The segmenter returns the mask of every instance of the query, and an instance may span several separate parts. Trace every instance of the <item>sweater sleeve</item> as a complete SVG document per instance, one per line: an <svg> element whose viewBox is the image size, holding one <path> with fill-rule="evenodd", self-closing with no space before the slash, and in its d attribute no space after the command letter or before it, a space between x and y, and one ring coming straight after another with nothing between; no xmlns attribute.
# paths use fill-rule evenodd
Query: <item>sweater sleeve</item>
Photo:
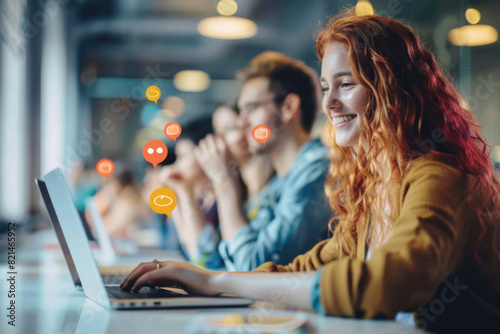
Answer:
<svg viewBox="0 0 500 334"><path fill-rule="evenodd" d="M395 222L392 234L386 242L372 253L372 257L367 262L362 259L344 258L325 265L320 281L321 301L326 313L330 315L369 318L380 317L393 318L398 311L413 311L428 302L437 290L438 285L457 269L466 237L466 205L464 201L466 178L461 172L442 163L429 161L416 165L408 173L403 181L400 198L400 213Z"/></svg>
<svg viewBox="0 0 500 334"><path fill-rule="evenodd" d="M274 272L289 272L312 271L316 271L326 263L337 259L339 255L339 251L335 248L335 236L329 239L324 240L315 245L312 249L304 254L297 256L289 265L277 265L272 262L267 262L255 269L255 271Z"/></svg>

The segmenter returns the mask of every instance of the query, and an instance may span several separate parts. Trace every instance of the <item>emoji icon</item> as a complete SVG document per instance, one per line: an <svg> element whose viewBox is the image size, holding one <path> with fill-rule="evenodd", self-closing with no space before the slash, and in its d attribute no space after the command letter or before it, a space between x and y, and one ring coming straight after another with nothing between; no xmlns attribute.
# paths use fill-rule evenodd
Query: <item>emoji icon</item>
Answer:
<svg viewBox="0 0 500 334"><path fill-rule="evenodd" d="M162 141L158 140L151 140L144 145L143 151L143 155L146 161L152 164L155 168L159 162L164 161L168 154L168 150L166 146Z"/></svg>
<svg viewBox="0 0 500 334"><path fill-rule="evenodd" d="M176 122L170 122L168 123L167 123L164 129L164 132L167 138L169 138L175 141L178 138L182 131L180 125Z"/></svg>
<svg viewBox="0 0 500 334"><path fill-rule="evenodd" d="M260 142L265 145L270 136L271 133L269 128L265 125L261 124L262 125L258 125L253 129L252 134L253 138L257 141Z"/></svg>
<svg viewBox="0 0 500 334"><path fill-rule="evenodd" d="M150 206L153 211L159 214L165 214L169 217L171 217L171 212L175 209L177 200L175 195L173 191L167 188L157 188L151 193L149 201Z"/></svg>
<svg viewBox="0 0 500 334"><path fill-rule="evenodd" d="M114 170L114 166L113 162L109 159L105 158L99 160L96 166L96 169L99 175L103 176L107 179L113 172Z"/></svg>
<svg viewBox="0 0 500 334"><path fill-rule="evenodd" d="M145 94L146 94L147 99L156 103L158 103L157 102L161 95L161 92L159 88L155 86L152 86L148 87Z"/></svg>

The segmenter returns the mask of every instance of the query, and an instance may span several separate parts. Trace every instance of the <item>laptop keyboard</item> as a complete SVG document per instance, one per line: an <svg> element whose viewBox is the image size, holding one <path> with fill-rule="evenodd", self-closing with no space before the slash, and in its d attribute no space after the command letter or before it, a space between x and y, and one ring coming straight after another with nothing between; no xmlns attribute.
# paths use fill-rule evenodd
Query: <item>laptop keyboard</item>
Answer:
<svg viewBox="0 0 500 334"><path fill-rule="evenodd" d="M111 298L120 299L130 299L153 298L183 297L187 296L189 295L182 294L167 290L163 289L158 289L146 287L142 287L139 291L133 293L127 290L123 290L120 286L105 286L108 294Z"/></svg>
<svg viewBox="0 0 500 334"><path fill-rule="evenodd" d="M113 284L119 284L128 276L126 275L103 275L102 277L104 285Z"/></svg>

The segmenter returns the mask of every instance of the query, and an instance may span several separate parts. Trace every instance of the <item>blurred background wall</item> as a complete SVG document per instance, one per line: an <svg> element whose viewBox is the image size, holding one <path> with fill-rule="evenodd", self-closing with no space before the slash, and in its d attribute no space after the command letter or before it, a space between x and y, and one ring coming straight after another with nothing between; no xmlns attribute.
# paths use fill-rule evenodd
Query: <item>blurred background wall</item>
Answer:
<svg viewBox="0 0 500 334"><path fill-rule="evenodd" d="M195 0L0 0L0 222L15 221L29 230L37 228L36 218L41 209L41 203L33 179L60 165L69 175L79 165L94 169L97 159L108 157L132 168L140 179L145 169L141 149L148 140L164 138L162 126L173 119L182 125L194 119L210 116L216 106L235 98L240 88L233 75L256 55L265 50L275 50L301 60L319 71L313 34L317 24L347 5L357 5L385 16L401 19L415 29L467 97L470 107L475 113L490 144L500 146L500 44L491 32L500 29L500 2L485 0L374 0L370 1L324 0L297 1L283 0L240 0L234 1ZM222 32L234 35L209 37L218 32L208 18L221 18L222 14L240 21L227 23ZM152 85L158 86L162 93L157 105L145 98L145 89ZM469 35L453 29L474 26ZM500 160L498 148L492 152L494 159ZM485 30L478 29L482 25L491 26Z"/></svg>

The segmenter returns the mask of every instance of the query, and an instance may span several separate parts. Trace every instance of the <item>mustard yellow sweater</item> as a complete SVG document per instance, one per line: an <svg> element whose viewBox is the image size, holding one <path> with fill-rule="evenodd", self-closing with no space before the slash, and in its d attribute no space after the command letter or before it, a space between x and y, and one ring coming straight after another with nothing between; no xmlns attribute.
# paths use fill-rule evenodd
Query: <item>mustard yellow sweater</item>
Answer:
<svg viewBox="0 0 500 334"><path fill-rule="evenodd" d="M293 262L285 266L280 266L268 261L255 271L314 271L324 266L320 281L321 302L327 315L367 318L393 318L398 311L413 311L416 326L430 331L443 333L472 332L478 333L489 332L500 333L500 265L493 255L491 233L487 234L481 245L482 267L476 263L470 243L478 236L480 225L465 202L469 178L456 168L456 162L451 158L432 154L419 157L412 162L403 178L398 210L399 215L394 224L392 235L365 261L365 243L368 224L360 223L358 227L358 238L356 255L344 254L340 260L335 235L330 239L321 242L308 252L295 258Z"/></svg>

